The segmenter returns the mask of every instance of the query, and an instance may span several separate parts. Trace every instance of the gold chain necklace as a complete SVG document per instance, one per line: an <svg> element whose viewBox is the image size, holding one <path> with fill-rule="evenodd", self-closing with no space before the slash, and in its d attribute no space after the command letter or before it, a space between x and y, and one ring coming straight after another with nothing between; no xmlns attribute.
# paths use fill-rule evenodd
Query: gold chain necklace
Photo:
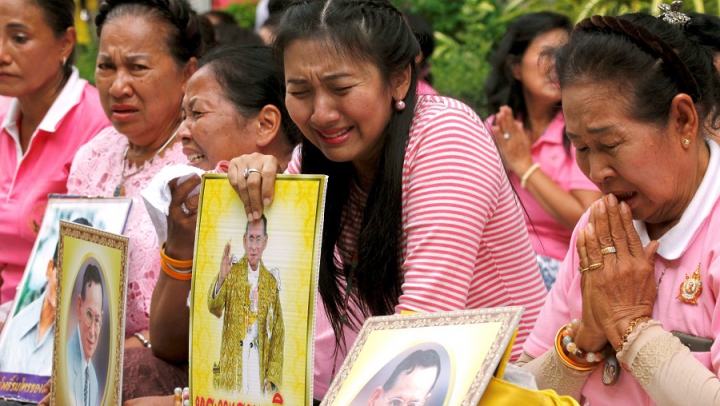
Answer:
<svg viewBox="0 0 720 406"><path fill-rule="evenodd" d="M126 158L130 147L129 143L126 148L123 155L122 162L122 167L121 178L119 182L114 190L113 197L125 196L125 191L124 184L125 180L135 175L140 172L144 169L146 163L150 162L151 163L157 155L165 149L171 142L175 138L176 132L174 132L158 150L156 150L152 157L148 160L147 160L138 168L133 172L129 174L126 174L126 166L127 162Z"/></svg>

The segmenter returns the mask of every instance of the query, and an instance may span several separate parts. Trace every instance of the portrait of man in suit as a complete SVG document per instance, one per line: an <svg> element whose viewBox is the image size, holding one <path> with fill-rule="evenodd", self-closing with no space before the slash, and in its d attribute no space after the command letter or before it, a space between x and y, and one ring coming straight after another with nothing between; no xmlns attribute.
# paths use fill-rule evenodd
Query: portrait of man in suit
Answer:
<svg viewBox="0 0 720 406"><path fill-rule="evenodd" d="M77 299L77 314L78 324L74 334L67 344L67 358L68 378L70 385L69 390L73 404L77 406L97 406L101 397L97 376L93 365L92 358L100 338L103 314L103 297L105 292L99 268L93 264L88 264L82 272L82 285L80 293Z"/></svg>

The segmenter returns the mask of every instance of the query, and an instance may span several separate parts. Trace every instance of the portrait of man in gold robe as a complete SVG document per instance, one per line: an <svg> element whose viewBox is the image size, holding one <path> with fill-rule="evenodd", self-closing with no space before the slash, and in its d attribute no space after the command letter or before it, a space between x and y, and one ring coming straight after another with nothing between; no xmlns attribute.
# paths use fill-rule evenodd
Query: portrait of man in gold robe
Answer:
<svg viewBox="0 0 720 406"><path fill-rule="evenodd" d="M223 325L220 358L214 369L216 374L216 387L220 389L257 395L262 395L279 391L282 384L282 373L284 346L284 326L279 292L281 287L278 269L267 269L262 262L262 254L268 243L267 218L263 215L261 219L247 223L243 244L245 255L239 259L231 253L231 246L229 242L225 245L219 272L211 284L208 294L208 310L218 318L223 317Z"/></svg>

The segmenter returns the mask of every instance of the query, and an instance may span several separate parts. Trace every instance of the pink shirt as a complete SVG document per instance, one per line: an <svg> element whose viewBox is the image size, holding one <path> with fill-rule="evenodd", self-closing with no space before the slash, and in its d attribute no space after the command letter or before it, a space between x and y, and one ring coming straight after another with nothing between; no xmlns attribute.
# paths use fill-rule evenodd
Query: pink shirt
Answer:
<svg viewBox="0 0 720 406"><path fill-rule="evenodd" d="M125 195L133 198L133 206L127 225L125 235L130 238L126 311L126 338L148 328L151 296L160 270L160 259L157 235L140 193L165 165L186 164L187 160L182 151L181 142L174 142L159 155L147 162L141 171L125 180ZM128 139L111 126L78 151L72 166L67 184L69 193L81 195L112 196L121 176L124 151L128 145ZM132 166L126 169L126 173L135 172L136 168Z"/></svg>
<svg viewBox="0 0 720 406"><path fill-rule="evenodd" d="M76 68L33 135L24 156L20 147L18 123L20 113L18 99L1 98L0 105L6 105L5 109L0 108L0 224L0 268L3 281L0 293L0 302L6 302L13 299L35 241L46 207L48 193L65 193L70 164L78 149L102 129L110 124L101 107L97 90L79 77Z"/></svg>
<svg viewBox="0 0 720 406"><path fill-rule="evenodd" d="M720 239L718 235L720 228L720 148L715 142L708 142L711 152L710 164L699 188L678 224L659 239L660 246L655 261L655 283L662 277L652 315L653 319L660 321L666 331L678 331L715 340L710 352L692 352L696 359L716 375L720 369L720 301ZM525 344L524 350L533 357L538 357L550 349L559 328L573 319L582 317L582 305L578 256L576 250L572 248L568 253L535 327ZM623 371L617 384L608 388L601 383L601 369L596 369L590 376L582 391L583 396L594 406L610 405L616 406L655 405L637 382L630 374ZM699 267L703 290L697 300L697 305L689 304L678 299L681 283ZM635 226L645 246L650 241L644 223L635 221ZM587 225L587 212L579 222L570 243L575 244L577 231Z"/></svg>
<svg viewBox="0 0 720 406"><path fill-rule="evenodd" d="M402 205L401 268L405 278L396 314L404 310L426 312L518 305L526 306L514 352L516 358L520 353L520 349L534 323L546 293L518 206L493 141L479 117L467 106L458 101L440 96L421 96L418 101L403 164L402 187ZM334 334L319 298L315 342L315 398L324 396L329 385L333 368ZM341 245L336 252L346 263L351 260L357 241L366 195L357 187L351 187L350 203L345 207L343 216L351 220L340 236ZM300 173L300 156L296 152L288 168L288 173ZM347 350L351 347L357 334L346 329ZM344 352L339 352L337 359L338 369L344 358Z"/></svg>
<svg viewBox="0 0 720 406"><path fill-rule="evenodd" d="M569 155L563 143L565 124L563 113L559 112L551 122L543 134L535 142L531 148L532 161L540 164L540 169L562 189L567 192L574 190L584 190L597 191L598 189L582 172L576 163L576 149L570 144ZM563 259L567 253L572 231L564 227L548 214L529 192L521 187L521 179L514 173L510 173L509 178L525 209L524 216L531 242L536 253L559 260ZM487 120L488 129L494 121L494 115Z"/></svg>

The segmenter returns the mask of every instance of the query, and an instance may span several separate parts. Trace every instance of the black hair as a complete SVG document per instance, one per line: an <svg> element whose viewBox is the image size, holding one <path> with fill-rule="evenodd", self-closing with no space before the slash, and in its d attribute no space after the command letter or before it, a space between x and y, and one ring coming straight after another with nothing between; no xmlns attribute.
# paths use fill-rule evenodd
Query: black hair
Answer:
<svg viewBox="0 0 720 406"><path fill-rule="evenodd" d="M494 54L492 61L492 68L486 80L485 89L488 111L497 112L501 106L509 106L517 117L527 117L527 109L523 94L522 83L513 77L512 66L520 62L534 39L540 35L556 29L566 30L569 34L572 27L570 20L565 16L554 12L545 11L541 12L524 14L508 26L507 30Z"/></svg>
<svg viewBox="0 0 720 406"><path fill-rule="evenodd" d="M423 17L419 14L407 11L405 11L404 14L407 21L419 43L421 52L423 53L423 60L418 64L417 69L421 79L432 85L432 76L429 70L430 64L429 60L434 52L435 46L434 31L432 25ZM422 77L423 72L425 72L425 76Z"/></svg>
<svg viewBox="0 0 720 406"><path fill-rule="evenodd" d="M386 393L393 388L397 381L400 374L404 372L408 374L412 373L417 367L426 368L437 368L435 379L432 385L428 391L429 394L434 387L440 374L441 366L440 359L437 351L431 349L426 350L418 350L413 352L398 364L383 386L383 389Z"/></svg>
<svg viewBox="0 0 720 406"><path fill-rule="evenodd" d="M225 45L253 45L258 46L263 45L262 39L250 29L242 28L235 24L221 22L213 25L214 35L215 40L220 46Z"/></svg>
<svg viewBox="0 0 720 406"><path fill-rule="evenodd" d="M568 43L557 53L556 66L561 88L577 84L600 83L610 84L628 94L627 112L636 119L662 126L666 125L673 97L683 92L692 97L701 123L707 123L716 130L720 122L720 109L715 109L720 103L720 76L713 63L713 56L709 49L698 43L682 24L670 24L661 19L647 14L633 13L618 17L596 16L581 21L575 28ZM695 19L688 22L690 31Z"/></svg>
<svg viewBox="0 0 720 406"><path fill-rule="evenodd" d="M178 66L183 66L193 57L199 58L213 44L205 43L211 36L203 35L204 28L200 19L187 0L104 0L99 8L99 12L95 19L98 37L100 37L104 24L118 17L144 17L162 22L168 26L167 43L169 51Z"/></svg>
<svg viewBox="0 0 720 406"><path fill-rule="evenodd" d="M281 114L281 124L280 129L287 142L294 146L299 143L301 137L298 129L290 118L285 105L283 77L282 68L275 62L272 49L264 46L249 46L230 45L217 48L205 55L199 62L199 67L207 67L224 90L224 95L236 108L239 114L246 118L255 116L267 105L272 105L278 108Z"/></svg>
<svg viewBox="0 0 720 406"><path fill-rule="evenodd" d="M268 235L267 234L267 219L265 216L265 214L264 213L261 217L263 224L264 230L263 228L264 234ZM246 228L245 233L247 234L249 231L250 222L249 220L246 224Z"/></svg>
<svg viewBox="0 0 720 406"><path fill-rule="evenodd" d="M99 268L92 264L88 264L84 272L82 282L81 294L80 294L83 301L84 302L86 298L86 290L89 284L94 283L100 286L101 290L101 298L104 297L104 288L102 283L102 279Z"/></svg>
<svg viewBox="0 0 720 406"><path fill-rule="evenodd" d="M686 32L688 36L696 42L706 47L714 54L720 54L720 17L712 15L691 12L686 14L692 19L692 23L686 26Z"/></svg>
<svg viewBox="0 0 720 406"><path fill-rule="evenodd" d="M217 19L221 23L225 23L230 24L237 25L236 19L230 14L226 12L217 10L211 10L200 15L207 18L211 17Z"/></svg>
<svg viewBox="0 0 720 406"><path fill-rule="evenodd" d="M94 227L93 226L87 219L80 217L72 220L72 222L90 227ZM58 258L59 252L58 254L59 246L59 239L56 245L53 257L54 266L57 266L58 262Z"/></svg>
<svg viewBox="0 0 720 406"><path fill-rule="evenodd" d="M74 27L75 5L74 0L32 0L33 3L42 9L45 21L51 29L57 39L65 34L70 27ZM63 66L63 74L66 79L72 74L72 68L75 58L75 51L74 48Z"/></svg>
<svg viewBox="0 0 720 406"><path fill-rule="evenodd" d="M285 10L276 31L275 46L280 57L288 46L297 40L316 40L326 44L329 50L348 60L370 63L378 69L381 77L389 88L394 77L410 70L411 74L408 93L404 100L408 108L398 111L389 103L386 107L392 114L380 141L382 145L376 175L368 194L357 242L357 260L350 263L337 263L334 258L334 251L344 226L341 221L344 207L349 203L350 189L355 177L355 170L351 162L332 162L316 147L305 138L302 144L302 173L329 175L327 193L319 279L319 291L336 337L336 349L345 348L343 327L345 323L357 330L366 316L392 314L400 296L403 277L399 263L401 224L402 172L405 150L416 102L417 75L414 60L420 51L418 42L399 10L385 0L309 0L293 4ZM348 300L357 306L348 306Z"/></svg>

